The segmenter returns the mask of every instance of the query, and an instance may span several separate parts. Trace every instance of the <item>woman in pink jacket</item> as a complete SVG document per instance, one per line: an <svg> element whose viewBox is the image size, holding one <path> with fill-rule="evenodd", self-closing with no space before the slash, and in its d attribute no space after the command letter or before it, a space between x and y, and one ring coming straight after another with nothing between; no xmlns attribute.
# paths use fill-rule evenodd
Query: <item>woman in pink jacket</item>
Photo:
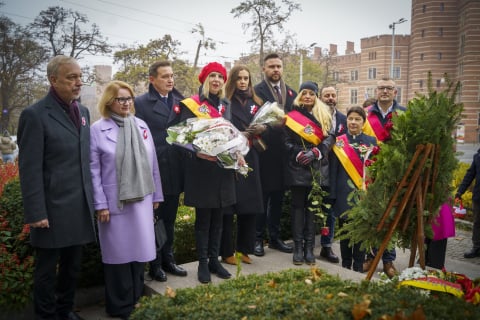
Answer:
<svg viewBox="0 0 480 320"><path fill-rule="evenodd" d="M156 254L154 230L153 211L163 199L160 177L154 144L151 133L145 122L134 116L133 90L127 83L120 81L112 81L107 85L99 103L99 108L102 118L91 126L90 162L94 194L94 206L98 221L98 230L105 276L106 311L109 315L127 319L143 292L144 280L144 263L155 259Z"/></svg>

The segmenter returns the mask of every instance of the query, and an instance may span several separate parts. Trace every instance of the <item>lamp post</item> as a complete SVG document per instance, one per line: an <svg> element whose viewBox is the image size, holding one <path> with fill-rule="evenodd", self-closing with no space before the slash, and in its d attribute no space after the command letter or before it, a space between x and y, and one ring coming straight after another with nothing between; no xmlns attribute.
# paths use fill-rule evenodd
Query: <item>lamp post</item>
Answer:
<svg viewBox="0 0 480 320"><path fill-rule="evenodd" d="M300 68L299 75L299 87L302 84L303 80L303 53L301 49L300 50L300 63L299 70ZM307 50L311 48L317 44L316 42L311 44L305 49Z"/></svg>
<svg viewBox="0 0 480 320"><path fill-rule="evenodd" d="M399 20L389 25L389 28L392 29L392 40L391 59L391 65L390 76L393 80L394 78L394 61L395 49L394 51L395 43L395 26L396 24L400 24L406 22L407 20L403 18L400 18Z"/></svg>

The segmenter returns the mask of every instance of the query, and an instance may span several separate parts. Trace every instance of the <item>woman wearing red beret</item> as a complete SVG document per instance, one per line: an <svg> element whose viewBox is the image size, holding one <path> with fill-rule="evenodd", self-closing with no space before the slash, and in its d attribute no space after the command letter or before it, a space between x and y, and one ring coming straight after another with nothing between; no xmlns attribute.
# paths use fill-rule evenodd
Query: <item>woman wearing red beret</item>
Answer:
<svg viewBox="0 0 480 320"><path fill-rule="evenodd" d="M217 274L219 278L228 279L231 275L221 264L218 259L222 232L223 214L224 209L231 207L236 201L234 177L234 170L229 170L222 168L216 163L217 158L198 154L189 153L186 161L184 195L184 205L195 207L196 216L195 227L195 235L197 252L199 261L198 272L198 279L202 284L211 282L211 273ZM223 117L229 121L231 117L230 102L225 97L224 85L227 78L226 69L219 63L211 62L202 69L199 75L200 86L199 93L181 101L180 104L181 112L180 116L182 121L191 118L210 118Z"/></svg>

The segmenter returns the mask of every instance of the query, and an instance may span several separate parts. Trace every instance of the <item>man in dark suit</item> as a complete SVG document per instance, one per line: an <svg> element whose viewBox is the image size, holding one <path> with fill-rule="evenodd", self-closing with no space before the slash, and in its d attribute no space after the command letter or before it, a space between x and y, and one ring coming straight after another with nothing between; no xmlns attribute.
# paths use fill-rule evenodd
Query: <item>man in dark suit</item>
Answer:
<svg viewBox="0 0 480 320"><path fill-rule="evenodd" d="M163 220L167 236L166 242L157 254L157 258L150 263L149 275L157 281L167 281L165 271L178 276L187 276L187 271L176 264L173 251L174 235L174 229L180 194L183 190L183 170L181 154L178 148L167 143L166 140L168 127L177 124L180 120L180 113L179 102L185 98L174 87L174 75L170 61L159 61L152 64L149 69L149 91L135 99L136 116L145 121L151 130L155 144L164 196L164 201L155 212L156 218Z"/></svg>
<svg viewBox="0 0 480 320"><path fill-rule="evenodd" d="M260 170L265 209L264 214L257 216L256 227L256 239L254 253L257 256L264 256L263 241L265 237L265 227L268 226L269 244L270 248L279 250L286 253L291 253L294 249L289 245L285 244L280 237L280 220L285 189L283 179L283 127L277 127L267 126L265 131L255 133L260 134L267 147L266 151L260 153ZM263 71L265 79L254 87L256 94L265 102L276 102L286 113L292 110L292 104L297 94L294 90L284 83L282 78L283 68L283 62L278 54L274 53L267 55L264 59Z"/></svg>
<svg viewBox="0 0 480 320"><path fill-rule="evenodd" d="M333 211L333 200L327 195L324 199L325 204L330 205L324 207L327 216L326 225L329 229L328 236L322 233L320 241L321 245L320 258L323 258L332 263L338 263L339 259L332 249L332 244L334 236L335 226L335 215ZM332 116L332 127L334 130L336 137L340 135L345 134L347 130L346 115L337 110L337 98L336 89L332 86L324 86L320 92L320 100L329 106ZM326 182L322 185L322 189L328 193L330 190L330 182L328 178L321 180ZM332 167L328 164L332 162L330 161L325 165L327 166L326 170L321 171L326 175L330 176L328 173L331 168ZM329 153L329 158L334 156L332 152Z"/></svg>
<svg viewBox="0 0 480 320"><path fill-rule="evenodd" d="M81 267L82 253L82 245L95 241L91 176L89 163L90 121L88 109L77 103L80 93L82 84L80 67L74 58L63 56L56 56L47 65L47 76L51 86L49 92L45 97L22 112L19 121L18 133L20 181L23 199L25 222L30 225L31 243L35 250L34 288L33 292L35 319L81 319L73 310L76 282Z"/></svg>

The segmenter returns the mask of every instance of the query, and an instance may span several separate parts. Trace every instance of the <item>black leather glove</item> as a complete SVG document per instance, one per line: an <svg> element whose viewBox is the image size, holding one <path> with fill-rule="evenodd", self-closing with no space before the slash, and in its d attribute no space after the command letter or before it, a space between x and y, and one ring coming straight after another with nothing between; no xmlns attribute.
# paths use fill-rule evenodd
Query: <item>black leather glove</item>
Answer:
<svg viewBox="0 0 480 320"><path fill-rule="evenodd" d="M304 165L308 165L313 161L320 158L321 153L320 152L318 149L319 148L313 148L307 151L304 151L301 155L297 156L297 160L300 164Z"/></svg>
<svg viewBox="0 0 480 320"><path fill-rule="evenodd" d="M267 126L264 124L256 124L247 128L246 130L249 134L253 136L257 136L261 134L266 130Z"/></svg>

